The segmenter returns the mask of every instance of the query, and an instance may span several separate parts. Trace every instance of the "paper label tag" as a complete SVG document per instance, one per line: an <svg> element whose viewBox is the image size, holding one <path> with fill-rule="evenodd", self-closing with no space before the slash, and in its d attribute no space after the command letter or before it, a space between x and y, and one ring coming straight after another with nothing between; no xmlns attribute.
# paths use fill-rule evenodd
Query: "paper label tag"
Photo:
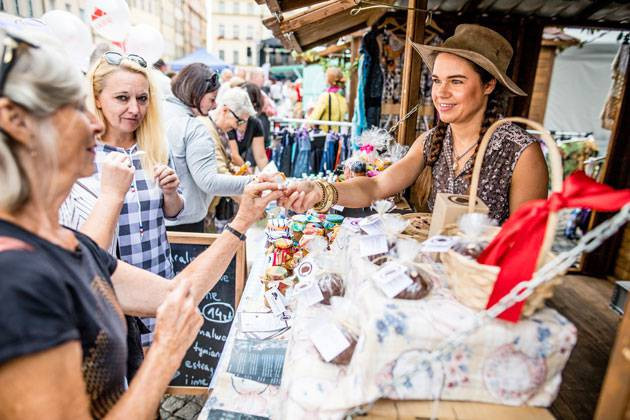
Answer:
<svg viewBox="0 0 630 420"><path fill-rule="evenodd" d="M338 205L333 205L331 208L337 211L342 212L344 210L344 206L339 205L337 204Z"/></svg>
<svg viewBox="0 0 630 420"><path fill-rule="evenodd" d="M312 258L307 257L298 265L294 271L296 274L300 282L309 282L315 271L316 271L317 267Z"/></svg>
<svg viewBox="0 0 630 420"><path fill-rule="evenodd" d="M309 283L300 283L295 289L295 294L301 302L308 307L318 303L322 301L324 297L317 283L313 281Z"/></svg>
<svg viewBox="0 0 630 420"><path fill-rule="evenodd" d="M268 290L264 295L274 315L281 316L286 310L286 305L284 299L282 295L278 290L278 289L274 287Z"/></svg>
<svg viewBox="0 0 630 420"><path fill-rule="evenodd" d="M279 319L276 315L268 313L262 313L242 312L240 315L240 321L241 325L240 332L268 332L277 331L287 327L286 321Z"/></svg>
<svg viewBox="0 0 630 420"><path fill-rule="evenodd" d="M412 284L413 284L413 280L407 275L404 267L395 263L388 263L381 268L380 270L376 272L374 276L378 285L388 298L392 298L396 296L406 288Z"/></svg>
<svg viewBox="0 0 630 420"><path fill-rule="evenodd" d="M362 219L358 218L345 218L343 222L342 221L342 226L346 227L349 231L355 233L359 233L361 230L361 226L360 228L359 224Z"/></svg>
<svg viewBox="0 0 630 420"><path fill-rule="evenodd" d="M389 249L386 235L381 234L379 235L373 235L363 236L359 237L360 243L360 251L361 257L367 257L378 254L387 253Z"/></svg>
<svg viewBox="0 0 630 420"><path fill-rule="evenodd" d="M310 336L311 341L325 361L329 362L351 345L348 340L339 328L331 322L324 322L314 328Z"/></svg>
<svg viewBox="0 0 630 420"><path fill-rule="evenodd" d="M452 237L439 235L437 235L430 238L423 243L422 251L427 252L445 252L449 250L458 240L456 237Z"/></svg>
<svg viewBox="0 0 630 420"><path fill-rule="evenodd" d="M381 219L377 217L370 216L360 221L359 225L362 230L369 235L374 235L383 234L385 232L383 223Z"/></svg>

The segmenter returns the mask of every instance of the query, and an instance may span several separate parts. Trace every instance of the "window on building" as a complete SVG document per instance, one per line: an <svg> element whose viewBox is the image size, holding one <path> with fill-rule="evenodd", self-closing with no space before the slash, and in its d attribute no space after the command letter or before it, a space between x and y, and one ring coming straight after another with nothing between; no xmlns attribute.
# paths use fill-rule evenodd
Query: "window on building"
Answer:
<svg viewBox="0 0 630 420"><path fill-rule="evenodd" d="M65 3L65 8L67 12L72 12L72 5L69 3Z"/></svg>
<svg viewBox="0 0 630 420"><path fill-rule="evenodd" d="M247 5L247 13L250 15L255 15L254 6L253 2L248 2Z"/></svg>
<svg viewBox="0 0 630 420"><path fill-rule="evenodd" d="M28 0L28 15L29 17L33 17L34 15L33 11L33 7L32 0Z"/></svg>
<svg viewBox="0 0 630 420"><path fill-rule="evenodd" d="M240 36L239 31L239 25L233 25L233 38L235 39L239 39Z"/></svg>
<svg viewBox="0 0 630 420"><path fill-rule="evenodd" d="M238 50L234 50L233 53L233 64L235 65L239 64L239 52Z"/></svg>
<svg viewBox="0 0 630 420"><path fill-rule="evenodd" d="M240 12L240 2L238 1L233 1L233 13L235 14L239 14Z"/></svg>
<svg viewBox="0 0 630 420"><path fill-rule="evenodd" d="M20 1L18 0L16 0L14 1L15 5L16 15L20 16L21 15L20 6Z"/></svg>
<svg viewBox="0 0 630 420"><path fill-rule="evenodd" d="M247 25L247 29L246 38L248 40L253 40L254 34L254 29L253 25Z"/></svg>
<svg viewBox="0 0 630 420"><path fill-rule="evenodd" d="M221 38L225 38L225 25L221 24L219 24L218 32L218 36Z"/></svg>
<svg viewBox="0 0 630 420"><path fill-rule="evenodd" d="M225 61L225 51L221 49L218 52L219 58L224 61Z"/></svg>
<svg viewBox="0 0 630 420"><path fill-rule="evenodd" d="M247 47L246 51L247 61L247 65L253 65L253 58L252 49L251 47Z"/></svg>
<svg viewBox="0 0 630 420"><path fill-rule="evenodd" d="M219 13L225 13L225 1L221 0L218 3L218 9Z"/></svg>

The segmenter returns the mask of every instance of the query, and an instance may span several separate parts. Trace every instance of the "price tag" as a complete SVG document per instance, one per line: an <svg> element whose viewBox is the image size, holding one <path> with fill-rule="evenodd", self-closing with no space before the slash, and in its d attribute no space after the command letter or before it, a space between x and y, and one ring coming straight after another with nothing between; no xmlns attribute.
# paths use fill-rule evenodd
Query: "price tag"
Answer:
<svg viewBox="0 0 630 420"><path fill-rule="evenodd" d="M378 271L374 275L377 284L385 294L387 297L392 298L396 296L406 288L412 284L413 284L413 280L406 274L406 269L401 265L394 263L389 263L385 265Z"/></svg>
<svg viewBox="0 0 630 420"><path fill-rule="evenodd" d="M422 251L427 252L445 252L449 250L458 240L456 237L452 237L439 235L436 235L423 242Z"/></svg>
<svg viewBox="0 0 630 420"><path fill-rule="evenodd" d="M286 305L284 301L284 298L277 288L274 287L268 290L264 295L274 315L283 316L286 309Z"/></svg>
<svg viewBox="0 0 630 420"><path fill-rule="evenodd" d="M345 207L340 205L336 204L338 205L333 205L331 208L337 211L342 212L343 212L344 208Z"/></svg>
<svg viewBox="0 0 630 420"><path fill-rule="evenodd" d="M363 236L359 237L360 243L360 251L361 257L367 257L378 254L387 253L389 249L386 235L380 234L378 235L373 235Z"/></svg>
<svg viewBox="0 0 630 420"><path fill-rule="evenodd" d="M294 271L296 274L300 282L310 282L310 280L317 268L315 263L312 258L307 257L303 260L299 264Z"/></svg>
<svg viewBox="0 0 630 420"><path fill-rule="evenodd" d="M360 220L359 225L362 230L369 235L376 235L385 233L384 226L382 220L378 217L371 216Z"/></svg>
<svg viewBox="0 0 630 420"><path fill-rule="evenodd" d="M243 312L240 314L241 332L268 332L277 331L287 327L286 321L279 319L276 315L268 313L261 313Z"/></svg>
<svg viewBox="0 0 630 420"><path fill-rule="evenodd" d="M313 281L309 283L302 283L298 284L295 288L295 295L299 298L300 302L307 306L307 307L318 303L322 301L324 297L317 283Z"/></svg>
<svg viewBox="0 0 630 420"><path fill-rule="evenodd" d="M325 322L316 326L311 332L310 339L322 357L327 362L329 362L350 346L350 343L340 329L333 322Z"/></svg>
<svg viewBox="0 0 630 420"><path fill-rule="evenodd" d="M349 231L355 233L359 233L361 230L361 226L360 228L359 224L362 219L358 218L345 218L343 222L342 221L342 226L346 227Z"/></svg>

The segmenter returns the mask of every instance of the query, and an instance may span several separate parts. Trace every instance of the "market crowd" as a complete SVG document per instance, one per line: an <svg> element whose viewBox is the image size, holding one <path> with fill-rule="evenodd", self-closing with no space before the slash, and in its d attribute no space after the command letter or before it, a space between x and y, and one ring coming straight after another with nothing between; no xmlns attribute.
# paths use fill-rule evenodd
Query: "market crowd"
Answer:
<svg viewBox="0 0 630 420"><path fill-rule="evenodd" d="M248 230L272 200L299 212L314 207L324 212L336 203L357 208L399 192L419 180L432 185L426 198L430 210L438 190L467 190L479 136L499 117L499 95L508 91L518 95L523 92L504 74L511 57L511 47L499 34L473 25L463 25L461 37L481 37L487 50L500 55L497 59L483 49L474 53L488 58L478 61L474 55L441 54L425 49L420 52L433 71L434 101L443 119L430 135L423 135L404 158L376 178L357 178L345 183L299 182L287 189L270 175L254 175L269 164L270 117L279 112L299 118L307 111L316 118L342 118L343 106L316 105L310 110L300 110L300 83L269 83L262 69L216 72L202 63L190 64L170 78L139 56L99 47L93 55L91 69L84 75L70 63L58 42L43 33L4 34L0 81L0 272L0 418L85 418L90 417L153 418L166 387L202 323L197 304L221 277ZM493 218L501 222L525 200L546 196L546 168L539 146L518 127L510 124L498 134L505 139L482 172L481 191ZM175 276L166 231L204 232L223 231L217 241L182 271ZM327 102L338 92L344 76L335 70L328 72ZM455 41L450 42L454 52L469 48Z"/></svg>

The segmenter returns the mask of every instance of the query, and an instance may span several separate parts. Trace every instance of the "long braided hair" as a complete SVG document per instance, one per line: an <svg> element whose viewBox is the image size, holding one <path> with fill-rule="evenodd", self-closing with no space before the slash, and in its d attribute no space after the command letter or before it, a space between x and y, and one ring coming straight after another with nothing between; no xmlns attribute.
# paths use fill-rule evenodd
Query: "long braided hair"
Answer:
<svg viewBox="0 0 630 420"><path fill-rule="evenodd" d="M427 157L424 168L418 179L415 188L417 197L417 201L420 207L426 207L426 204L431 194L433 182L432 169L438 160L442 151L444 139L449 125L440 120L433 131L430 135ZM477 143L470 159L474 162L477 156L478 147L481 140L491 125L502 117L506 109L508 96L504 87L497 82L495 89L489 96ZM473 63L471 63L476 72L480 75L482 84L485 85L495 78L490 73ZM472 171L465 175L469 184L472 177Z"/></svg>

